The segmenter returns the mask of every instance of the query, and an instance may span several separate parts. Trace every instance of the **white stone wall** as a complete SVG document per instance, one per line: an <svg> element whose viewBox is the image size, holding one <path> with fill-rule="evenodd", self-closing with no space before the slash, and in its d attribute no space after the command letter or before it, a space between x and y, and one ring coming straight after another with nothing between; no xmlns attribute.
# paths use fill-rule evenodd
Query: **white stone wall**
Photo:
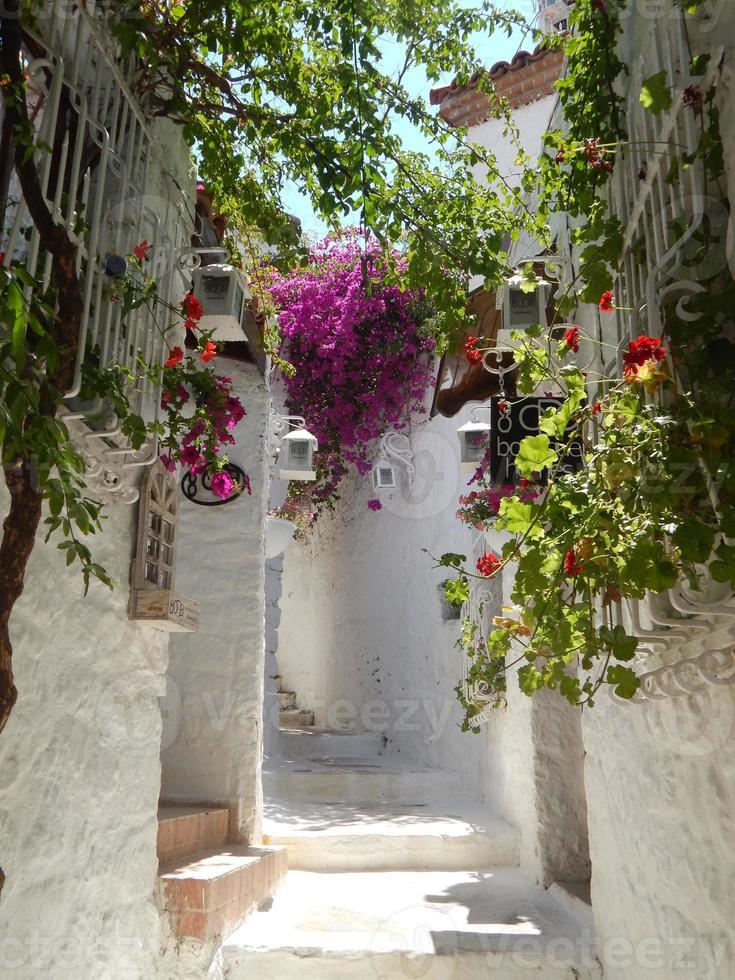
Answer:
<svg viewBox="0 0 735 980"><path fill-rule="evenodd" d="M0 976L62 980L142 980L153 975L160 925L152 897L156 873L156 816L160 782L160 713L157 699L164 691L168 635L127 620L129 566L134 550L137 507L111 503L102 533L90 542L96 559L108 569L116 584L112 592L93 580L87 598L82 597L82 577L75 568L67 569L55 540L45 545L41 533L29 565L26 589L10 620L19 701L0 739L0 862L8 878L0 899ZM5 513L8 495L0 489L0 513Z"/></svg>
<svg viewBox="0 0 735 980"><path fill-rule="evenodd" d="M233 393L239 396L248 414L233 431L237 443L228 452L229 459L250 474L253 496L245 495L223 506L203 507L182 499L177 540L176 590L201 603L200 633L171 636L169 675L181 700L180 723L169 735L162 757L162 798L190 801L225 802L239 809L234 830L246 840L259 840L261 812L260 774L263 746L262 712L264 665L264 527L269 475L263 440L270 397L264 381L255 366L219 357L217 370L233 378Z"/></svg>

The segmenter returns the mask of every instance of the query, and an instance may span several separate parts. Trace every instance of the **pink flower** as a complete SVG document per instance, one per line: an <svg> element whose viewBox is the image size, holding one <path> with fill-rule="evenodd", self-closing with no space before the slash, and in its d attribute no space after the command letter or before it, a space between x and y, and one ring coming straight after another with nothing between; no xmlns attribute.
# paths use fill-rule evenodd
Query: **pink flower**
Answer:
<svg viewBox="0 0 735 980"><path fill-rule="evenodd" d="M382 505L379 499L375 498L371 498L373 499L368 500L367 504L368 508L372 511L378 511L382 509Z"/></svg>
<svg viewBox="0 0 735 980"><path fill-rule="evenodd" d="M194 446L189 445L183 448L180 455L180 460L182 464L191 467L199 467L204 462L204 458Z"/></svg>
<svg viewBox="0 0 735 980"><path fill-rule="evenodd" d="M165 468L169 472L174 472L176 469L176 462L167 454L161 454L160 459Z"/></svg>
<svg viewBox="0 0 735 980"><path fill-rule="evenodd" d="M213 493L221 499L227 499L232 493L234 486L234 482L230 476L225 470L215 473L211 480L211 489Z"/></svg>

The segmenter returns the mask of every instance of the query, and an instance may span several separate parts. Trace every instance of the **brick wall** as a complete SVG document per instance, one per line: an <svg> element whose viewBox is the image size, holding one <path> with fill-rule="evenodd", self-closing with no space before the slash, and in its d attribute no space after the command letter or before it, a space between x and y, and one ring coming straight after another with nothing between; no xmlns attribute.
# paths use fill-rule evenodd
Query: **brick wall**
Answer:
<svg viewBox="0 0 735 980"><path fill-rule="evenodd" d="M554 83L561 75L563 56L562 51L541 49L533 53L519 52L511 62L500 62L489 71L488 76L497 95L507 99L512 110L553 93ZM459 87L455 84L432 90L431 103L440 105L440 115L453 126L473 127L492 117L492 104L490 98L477 88L481 76L475 76L466 84Z"/></svg>

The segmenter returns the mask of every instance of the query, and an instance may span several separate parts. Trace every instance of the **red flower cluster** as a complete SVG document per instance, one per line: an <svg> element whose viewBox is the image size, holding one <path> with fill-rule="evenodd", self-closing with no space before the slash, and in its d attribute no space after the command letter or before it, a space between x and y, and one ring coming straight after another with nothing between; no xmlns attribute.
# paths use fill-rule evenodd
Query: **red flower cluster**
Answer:
<svg viewBox="0 0 735 980"><path fill-rule="evenodd" d="M575 353L579 352L580 330L579 326L574 326L567 329L564 336L564 340L568 348L570 348Z"/></svg>
<svg viewBox="0 0 735 980"><path fill-rule="evenodd" d="M476 346L478 342L479 338L470 335L465 342L464 347L467 359L472 364L477 364L481 362L483 357L482 352L478 350Z"/></svg>
<svg viewBox="0 0 735 980"><path fill-rule="evenodd" d="M577 577L583 570L583 565L577 561L573 548L565 553L564 562L564 570L566 574L571 577Z"/></svg>
<svg viewBox="0 0 735 980"><path fill-rule="evenodd" d="M184 298L180 304L184 318L184 325L187 330L191 330L196 329L203 313L203 309L201 303L193 293L189 293Z"/></svg>
<svg viewBox="0 0 735 980"><path fill-rule="evenodd" d="M164 368L174 368L183 361L184 353L181 347L177 345L170 349L168 358L164 363Z"/></svg>
<svg viewBox="0 0 735 980"><path fill-rule="evenodd" d="M501 399L498 403L498 409L502 415L506 415L510 412L511 408L511 404L505 399Z"/></svg>
<svg viewBox="0 0 735 980"><path fill-rule="evenodd" d="M490 577L494 575L502 565L501 559L496 555L490 552L485 552L477 561L476 566L479 573L485 577Z"/></svg>
<svg viewBox="0 0 735 980"><path fill-rule="evenodd" d="M555 156L554 159L557 164L562 164L565 160L565 153L563 150L559 150Z"/></svg>
<svg viewBox="0 0 735 980"><path fill-rule="evenodd" d="M616 308L613 300L613 293L611 289L607 291L603 292L598 303L598 307L601 312L610 313Z"/></svg>
<svg viewBox="0 0 735 980"><path fill-rule="evenodd" d="M205 346L205 347L200 356L201 360L206 363L213 359L218 353L217 345L213 341L208 341Z"/></svg>
<svg viewBox="0 0 735 980"><path fill-rule="evenodd" d="M134 247L133 253L138 261L141 262L148 260L148 252L150 248L150 244L145 240L144 240Z"/></svg>
<svg viewBox="0 0 735 980"><path fill-rule="evenodd" d="M591 168L595 170L604 170L609 173L613 168L613 164L611 160L606 159L607 150L601 146L599 138L595 137L594 139L588 139L584 141L584 148L587 161Z"/></svg>
<svg viewBox="0 0 735 980"><path fill-rule="evenodd" d="M659 338L653 338L644 335L631 341L627 352L623 355L625 380L629 383L635 380L642 368L653 368L665 358L666 352ZM645 374L651 374L647 370Z"/></svg>

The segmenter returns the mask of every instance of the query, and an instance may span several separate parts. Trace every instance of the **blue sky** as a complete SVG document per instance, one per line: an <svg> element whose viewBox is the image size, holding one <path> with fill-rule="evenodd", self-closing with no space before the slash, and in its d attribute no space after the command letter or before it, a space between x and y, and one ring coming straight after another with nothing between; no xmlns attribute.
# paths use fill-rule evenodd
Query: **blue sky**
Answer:
<svg viewBox="0 0 735 980"><path fill-rule="evenodd" d="M478 35L473 39L479 57L486 66L490 67L499 60L510 60L519 48L533 49L533 39L525 36L522 31L517 30L509 37L503 32L498 32L489 38ZM307 198L294 186L286 190L284 201L289 212L301 220L303 231L310 237L323 235L328 229L314 213ZM401 117L396 116L394 122L394 128L408 148L431 153L429 146L411 125ZM435 86L428 82L422 69L411 69L404 78L404 85L412 96L424 98L428 106L430 88ZM383 44L384 56L383 63L385 72L396 73L403 62L403 46L394 40L386 39ZM520 10L530 20L530 0L499 0L497 7ZM436 84L448 84L452 78L447 78Z"/></svg>

